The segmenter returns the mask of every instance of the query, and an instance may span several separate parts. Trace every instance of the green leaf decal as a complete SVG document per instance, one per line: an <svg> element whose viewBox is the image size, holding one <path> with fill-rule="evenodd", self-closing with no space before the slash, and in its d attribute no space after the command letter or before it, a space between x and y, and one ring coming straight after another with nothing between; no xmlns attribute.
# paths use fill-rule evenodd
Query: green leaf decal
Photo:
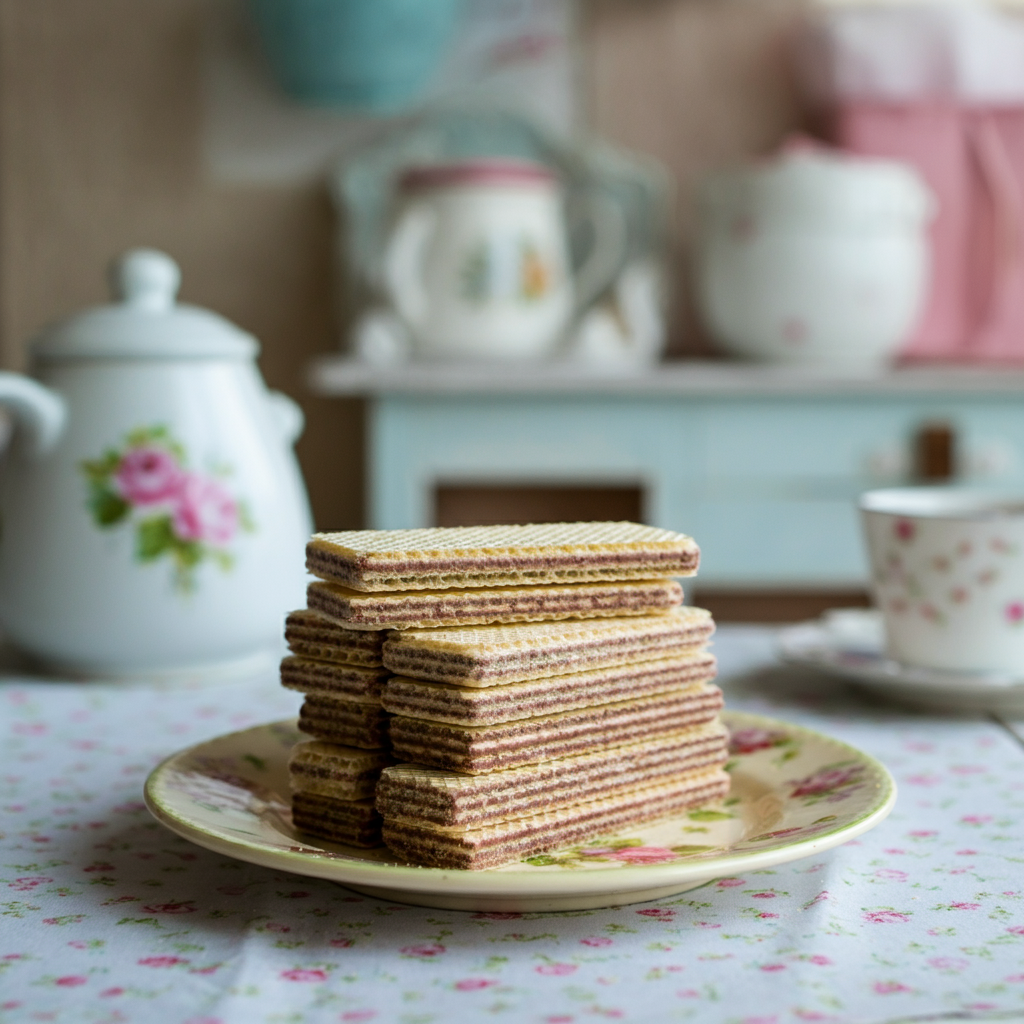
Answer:
<svg viewBox="0 0 1024 1024"><path fill-rule="evenodd" d="M103 527L108 527L116 524L125 518L130 511L130 505L114 492L104 487L94 487L89 499L89 507L97 524Z"/></svg>
<svg viewBox="0 0 1024 1024"><path fill-rule="evenodd" d="M174 547L176 543L170 516L162 516L143 520L138 525L136 539L136 555L142 561L151 561L158 558L165 552Z"/></svg>
<svg viewBox="0 0 1024 1024"><path fill-rule="evenodd" d="M727 812L704 809L698 809L688 813L687 817L691 820L696 821L714 821L727 820L735 817Z"/></svg>

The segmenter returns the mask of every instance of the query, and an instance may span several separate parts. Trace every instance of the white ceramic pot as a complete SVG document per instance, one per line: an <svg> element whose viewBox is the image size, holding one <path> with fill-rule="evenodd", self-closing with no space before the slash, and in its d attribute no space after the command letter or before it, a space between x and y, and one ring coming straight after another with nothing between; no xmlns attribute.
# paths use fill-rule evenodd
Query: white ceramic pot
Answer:
<svg viewBox="0 0 1024 1024"><path fill-rule="evenodd" d="M871 565L873 591L884 620L888 653L895 660L913 666L968 673L1006 673L1018 678L1024 671L1024 496L933 488L904 488L869 492L861 498L861 513Z"/></svg>
<svg viewBox="0 0 1024 1024"><path fill-rule="evenodd" d="M209 311L174 303L180 273L175 263L162 253L141 249L126 255L114 269L119 302L90 310L43 332L32 345L32 377L0 373L0 403L14 413L17 430L2 476L0 559L0 623L9 639L56 670L94 676L234 672L272 663L280 642L285 612L304 603L304 546L312 529L307 500L291 445L302 429L302 411L284 395L267 391L253 360L259 348L254 338Z"/></svg>
<svg viewBox="0 0 1024 1024"><path fill-rule="evenodd" d="M898 162L855 158L802 148L768 161L709 176L700 193L696 273L696 295L704 324L723 349L735 355L770 361L861 370L884 366L910 334L926 293L930 264L926 226L934 208L930 194L915 172Z"/></svg>
<svg viewBox="0 0 1024 1024"><path fill-rule="evenodd" d="M503 160L476 161L410 168L400 180L395 221L386 246L384 273L387 296L409 331L414 355L421 358L516 360L552 355L579 304L593 298L595 277L611 278L611 269L621 261L624 234L618 224L606 228L607 210L593 217L594 242L591 257L575 277L570 268L561 190L554 175L540 164Z"/></svg>

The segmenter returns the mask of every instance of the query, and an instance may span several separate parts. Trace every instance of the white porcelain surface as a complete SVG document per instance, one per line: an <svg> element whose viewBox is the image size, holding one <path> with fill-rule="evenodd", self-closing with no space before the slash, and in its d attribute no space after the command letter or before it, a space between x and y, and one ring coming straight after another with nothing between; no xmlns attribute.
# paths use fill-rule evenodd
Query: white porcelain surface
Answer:
<svg viewBox="0 0 1024 1024"><path fill-rule="evenodd" d="M1011 673L1024 676L1024 496L935 488L916 488L869 492L861 498L862 521L869 552L875 600L884 617L887 654L904 664L968 673Z"/></svg>
<svg viewBox="0 0 1024 1024"><path fill-rule="evenodd" d="M255 366L256 341L212 314L174 305L177 267L161 253L131 253L121 264L119 285L124 301L71 320L41 335L33 350L34 379L0 373L0 403L12 409L19 426L0 481L3 533L0 543L0 624L13 643L60 671L103 676L227 669L269 659L279 646L284 613L304 602L303 549L311 528L305 491L291 445L302 429L302 413L288 397L268 392Z"/></svg>
<svg viewBox="0 0 1024 1024"><path fill-rule="evenodd" d="M405 197L388 244L385 269L390 300L410 330L415 356L430 358L525 359L551 354L568 324L574 304L560 194L554 179L524 182L467 182L420 189Z"/></svg>
<svg viewBox="0 0 1024 1024"><path fill-rule="evenodd" d="M881 763L844 743L783 721L728 711L723 716L733 735L730 794L720 809L702 809L494 869L478 871L445 870L400 863L385 849L357 850L299 834L291 824L287 758L293 744L302 737L291 722L280 722L224 736L180 752L162 763L147 780L145 794L148 807L164 825L193 842L217 852L274 868L333 880L359 891L391 900L425 906L478 911L552 911L615 906L658 898L691 889L715 878L760 869L817 854L856 837L886 818L896 799L895 783Z"/></svg>
<svg viewBox="0 0 1024 1024"><path fill-rule="evenodd" d="M803 151L710 177L702 190L696 265L697 295L703 318L719 344L733 354L762 360L863 370L884 365L910 332L922 301L929 274L929 252L924 230L933 207L928 191L912 171L895 162L852 159Z"/></svg>
<svg viewBox="0 0 1024 1024"><path fill-rule="evenodd" d="M950 672L906 665L887 657L884 651L884 629L880 613L875 610L843 609L813 621L786 628L779 634L779 652L786 661L824 671L856 683L876 695L926 709L943 711L1024 714L1024 674Z"/></svg>

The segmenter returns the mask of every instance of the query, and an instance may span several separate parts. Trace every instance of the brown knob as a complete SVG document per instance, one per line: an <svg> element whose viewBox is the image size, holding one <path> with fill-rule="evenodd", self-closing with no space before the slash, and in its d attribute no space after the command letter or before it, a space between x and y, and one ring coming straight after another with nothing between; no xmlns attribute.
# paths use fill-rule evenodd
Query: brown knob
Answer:
<svg viewBox="0 0 1024 1024"><path fill-rule="evenodd" d="M930 422L922 425L917 432L915 440L915 476L919 481L934 482L947 481L954 477L956 470L956 437L954 427L949 422Z"/></svg>

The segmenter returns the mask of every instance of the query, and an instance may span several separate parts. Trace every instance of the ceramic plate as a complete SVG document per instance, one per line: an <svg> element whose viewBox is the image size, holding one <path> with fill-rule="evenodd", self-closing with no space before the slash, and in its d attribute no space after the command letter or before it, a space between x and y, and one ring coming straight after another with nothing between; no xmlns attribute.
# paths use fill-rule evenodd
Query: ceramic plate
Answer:
<svg viewBox="0 0 1024 1024"><path fill-rule="evenodd" d="M452 909L519 912L606 907L654 899L685 891L717 878L817 854L861 834L885 818L895 801L895 784L882 764L848 745L791 724L734 711L722 715L732 732L731 791L721 808L700 810L499 868L480 871L445 870L397 863L387 850L361 851L304 836L291 826L286 761L291 746L302 736L290 720L229 734L185 750L164 761L148 778L145 793L148 807L162 823L181 836L217 852L262 865L335 881L359 892L398 902Z"/></svg>
<svg viewBox="0 0 1024 1024"><path fill-rule="evenodd" d="M880 617L876 611L845 609L819 619L782 630L779 637L779 651L785 660L822 670L849 680L878 695L925 708L971 712L1024 713L1024 679L1000 675L973 675L906 666L887 658L882 651Z"/></svg>

